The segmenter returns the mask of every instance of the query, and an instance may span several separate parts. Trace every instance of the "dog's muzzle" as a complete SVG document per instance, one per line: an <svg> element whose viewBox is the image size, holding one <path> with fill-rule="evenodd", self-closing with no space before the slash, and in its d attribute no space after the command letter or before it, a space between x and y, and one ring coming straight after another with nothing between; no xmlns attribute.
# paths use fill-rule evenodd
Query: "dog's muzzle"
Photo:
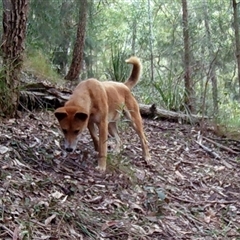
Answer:
<svg viewBox="0 0 240 240"><path fill-rule="evenodd" d="M69 151L69 153L74 151L74 149L70 147L69 147L65 149L68 153Z"/></svg>

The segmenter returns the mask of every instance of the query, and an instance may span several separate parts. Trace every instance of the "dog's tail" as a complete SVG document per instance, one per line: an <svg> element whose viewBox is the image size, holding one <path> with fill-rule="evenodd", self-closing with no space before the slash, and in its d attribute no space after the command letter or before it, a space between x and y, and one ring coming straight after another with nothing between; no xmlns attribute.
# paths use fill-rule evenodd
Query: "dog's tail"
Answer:
<svg viewBox="0 0 240 240"><path fill-rule="evenodd" d="M131 57L130 58L126 60L126 63L132 64L133 66L132 71L129 77L124 84L130 89L132 89L137 83L141 76L142 69L142 65L140 59L136 57L133 56Z"/></svg>

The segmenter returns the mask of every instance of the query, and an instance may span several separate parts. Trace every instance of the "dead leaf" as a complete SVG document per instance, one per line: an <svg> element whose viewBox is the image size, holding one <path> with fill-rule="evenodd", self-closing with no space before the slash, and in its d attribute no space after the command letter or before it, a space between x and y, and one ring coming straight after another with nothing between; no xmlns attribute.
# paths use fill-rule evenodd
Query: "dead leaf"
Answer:
<svg viewBox="0 0 240 240"><path fill-rule="evenodd" d="M47 224L51 223L52 220L56 218L56 214L54 214L52 215L45 220L44 223L45 225L49 225Z"/></svg>
<svg viewBox="0 0 240 240"><path fill-rule="evenodd" d="M138 204L134 203L130 203L130 207L135 210L139 210L141 213L146 214L146 213L142 207Z"/></svg>
<svg viewBox="0 0 240 240"><path fill-rule="evenodd" d="M6 147L7 146L0 145L0 154L4 154L8 152L9 150L10 152L10 148Z"/></svg>
<svg viewBox="0 0 240 240"><path fill-rule="evenodd" d="M54 191L56 192L50 194L53 198L60 199L64 194L58 191Z"/></svg>
<svg viewBox="0 0 240 240"><path fill-rule="evenodd" d="M101 228L103 232L104 231L110 227L112 227L113 226L118 228L123 226L124 224L124 222L122 221L106 221L102 226Z"/></svg>
<svg viewBox="0 0 240 240"><path fill-rule="evenodd" d="M186 178L177 170L176 169L175 173L180 179L184 180Z"/></svg>

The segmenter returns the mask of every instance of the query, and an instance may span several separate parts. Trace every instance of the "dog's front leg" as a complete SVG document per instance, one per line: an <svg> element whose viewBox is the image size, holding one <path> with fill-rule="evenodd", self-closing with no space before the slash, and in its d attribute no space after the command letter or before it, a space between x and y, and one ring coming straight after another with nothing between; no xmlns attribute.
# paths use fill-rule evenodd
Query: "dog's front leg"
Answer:
<svg viewBox="0 0 240 240"><path fill-rule="evenodd" d="M93 141L94 145L95 151L99 151L99 139L97 135L96 129L94 123L89 121L88 126L89 131Z"/></svg>
<svg viewBox="0 0 240 240"><path fill-rule="evenodd" d="M103 120L102 120L99 125L99 154L98 165L97 169L104 172L106 170L106 166L107 150L107 146L108 128L108 122L107 118Z"/></svg>

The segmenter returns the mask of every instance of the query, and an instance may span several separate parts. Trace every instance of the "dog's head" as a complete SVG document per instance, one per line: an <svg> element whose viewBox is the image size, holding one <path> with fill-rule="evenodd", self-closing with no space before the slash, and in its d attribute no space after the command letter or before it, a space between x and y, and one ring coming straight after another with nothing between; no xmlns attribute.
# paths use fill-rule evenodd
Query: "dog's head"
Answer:
<svg viewBox="0 0 240 240"><path fill-rule="evenodd" d="M76 148L79 136L87 127L88 123L88 118L89 118L88 114L83 112L77 107L63 107L56 109L54 113L59 122L60 126L65 138L65 142L64 146L66 151L71 152L73 152Z"/></svg>

